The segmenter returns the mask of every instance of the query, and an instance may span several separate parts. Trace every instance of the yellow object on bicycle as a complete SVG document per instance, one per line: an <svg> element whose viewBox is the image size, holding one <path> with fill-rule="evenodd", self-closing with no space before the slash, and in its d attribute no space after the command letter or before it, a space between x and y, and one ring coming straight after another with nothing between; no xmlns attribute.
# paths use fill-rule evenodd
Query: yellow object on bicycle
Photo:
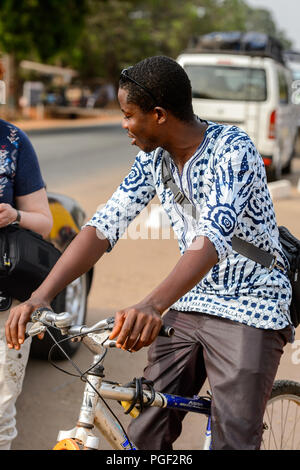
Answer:
<svg viewBox="0 0 300 470"><path fill-rule="evenodd" d="M140 412L135 406L130 412L129 415L133 418L137 418L139 416ZM126 411L128 410L131 405L131 403L127 401L121 401L121 404L125 410Z"/></svg>
<svg viewBox="0 0 300 470"><path fill-rule="evenodd" d="M80 450L80 448L76 441L77 440L72 439L68 438L70 439L64 439L60 441L54 446L53 450Z"/></svg>
<svg viewBox="0 0 300 470"><path fill-rule="evenodd" d="M50 202L49 205L52 214L53 220L53 225L50 234L50 239L54 239L59 236L59 232L61 228L67 226L74 230L75 234L76 233L80 232L73 218L67 209L64 208L61 203L54 201L56 202Z"/></svg>

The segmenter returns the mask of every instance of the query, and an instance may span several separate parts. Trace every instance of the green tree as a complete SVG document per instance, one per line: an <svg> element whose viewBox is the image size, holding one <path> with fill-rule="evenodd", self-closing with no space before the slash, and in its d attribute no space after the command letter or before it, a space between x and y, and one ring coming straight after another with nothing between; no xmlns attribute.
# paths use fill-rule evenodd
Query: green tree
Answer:
<svg viewBox="0 0 300 470"><path fill-rule="evenodd" d="M203 0L199 2L192 0L133 0L89 0L89 13L86 18L85 31L80 42L73 51L72 60L72 65L81 71L82 77L86 78L97 75L115 82L122 67L126 66L151 55L164 54L175 58L187 45L190 37L194 34L202 34L212 30L213 24L213 14L208 16L207 12L213 10L212 5L217 6L219 0Z"/></svg>
<svg viewBox="0 0 300 470"><path fill-rule="evenodd" d="M215 0L207 2L206 9L206 13L202 20L203 23L208 23L210 31L245 31L245 26L247 11L247 6L243 0Z"/></svg>
<svg viewBox="0 0 300 470"><path fill-rule="evenodd" d="M246 20L245 25L247 31L256 31L265 33L269 35L277 38L282 44L284 48L290 48L293 42L289 40L285 32L281 31L277 26L272 14L269 10L262 8L252 8L248 7L248 11Z"/></svg>
<svg viewBox="0 0 300 470"><path fill-rule="evenodd" d="M85 29L80 41L72 51L72 55L64 56L64 61L72 61L72 66L78 69L85 80L91 77L100 76L113 82L117 81L120 70L124 67L151 55L163 54L175 57L184 49L193 35L199 35L214 31L229 31L234 30L245 31L254 30L266 32L282 39L282 34L277 28L269 11L249 7L245 0L108 0L88 0L89 13L86 17Z"/></svg>
<svg viewBox="0 0 300 470"><path fill-rule="evenodd" d="M73 46L84 25L84 15L87 13L86 0L0 0L0 51L10 54L12 67L11 73L12 77L12 94L15 104L19 93L18 86L18 65L20 61L26 57L33 56L43 61L48 61L62 51L70 50Z"/></svg>
<svg viewBox="0 0 300 470"><path fill-rule="evenodd" d="M264 8L254 8L249 6L246 0L195 0L198 5L204 6L205 14L199 22L199 31L203 32L220 31L255 31L265 33L280 40L284 47L291 47L291 42L283 31L279 29L270 11Z"/></svg>
<svg viewBox="0 0 300 470"><path fill-rule="evenodd" d="M45 62L74 67L78 70L85 81L94 77L100 77L116 83L121 69L142 59L147 56L162 54L175 57L186 48L191 37L214 31L228 31L233 30L246 31L253 30L265 32L277 37L286 45L290 45L285 35L278 29L269 10L251 8L245 0L62 0L0 0L0 49L10 54L15 64L23 58L34 58Z"/></svg>

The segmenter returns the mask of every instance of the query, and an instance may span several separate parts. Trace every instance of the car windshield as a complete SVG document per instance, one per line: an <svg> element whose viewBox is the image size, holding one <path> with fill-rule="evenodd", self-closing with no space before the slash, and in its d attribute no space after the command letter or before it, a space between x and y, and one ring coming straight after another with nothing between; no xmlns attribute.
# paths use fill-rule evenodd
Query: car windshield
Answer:
<svg viewBox="0 0 300 470"><path fill-rule="evenodd" d="M266 84L266 75L264 69L214 65L201 65L189 64L184 67L190 79L194 98L218 100L245 101L265 101L267 97Z"/></svg>

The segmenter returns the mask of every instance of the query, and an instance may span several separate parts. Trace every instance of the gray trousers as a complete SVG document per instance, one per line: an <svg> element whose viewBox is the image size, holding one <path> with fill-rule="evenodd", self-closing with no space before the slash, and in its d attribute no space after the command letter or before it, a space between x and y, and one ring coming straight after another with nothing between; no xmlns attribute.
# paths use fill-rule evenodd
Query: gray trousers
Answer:
<svg viewBox="0 0 300 470"><path fill-rule="evenodd" d="M155 390L189 397L198 394L207 377L212 393L212 444L214 450L256 450L260 448L264 413L285 344L291 339L292 331L290 327L280 330L265 330L247 326L233 321L195 312L182 312L171 310L164 315L164 323L175 328L175 335L171 338L158 337L150 347L148 353L148 364L144 371L144 377L154 382ZM140 450L172 450L172 444L181 433L183 419L186 413L176 410L155 408L148 408L137 418L131 421L128 431L129 436Z"/></svg>

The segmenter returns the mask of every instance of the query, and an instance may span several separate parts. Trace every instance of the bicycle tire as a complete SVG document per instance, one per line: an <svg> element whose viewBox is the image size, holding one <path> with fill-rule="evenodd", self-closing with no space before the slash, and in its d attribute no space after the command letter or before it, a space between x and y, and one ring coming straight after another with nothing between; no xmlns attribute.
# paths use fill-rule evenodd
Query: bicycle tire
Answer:
<svg viewBox="0 0 300 470"><path fill-rule="evenodd" d="M300 450L300 383L289 380L278 380L274 382L270 398L268 401L264 417L264 429L261 450Z"/></svg>

